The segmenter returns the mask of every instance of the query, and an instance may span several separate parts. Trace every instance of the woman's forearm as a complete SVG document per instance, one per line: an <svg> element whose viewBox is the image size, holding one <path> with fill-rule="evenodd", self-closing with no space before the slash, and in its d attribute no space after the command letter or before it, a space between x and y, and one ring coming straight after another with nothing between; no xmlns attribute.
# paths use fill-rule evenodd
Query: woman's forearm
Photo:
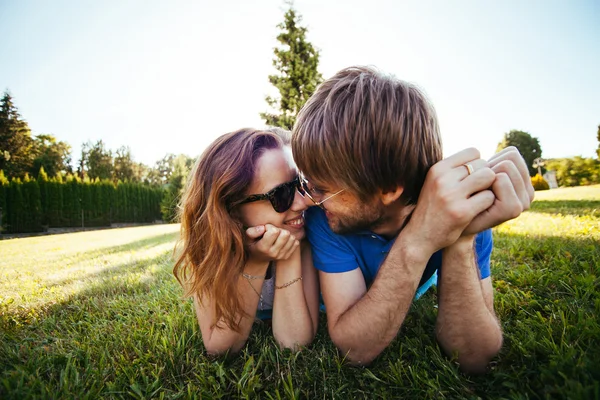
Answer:
<svg viewBox="0 0 600 400"><path fill-rule="evenodd" d="M276 286L274 299L272 328L274 337L281 347L293 349L310 344L313 340L315 331L308 303L305 297L305 290L302 273L301 251L299 247L288 260L277 262L276 271Z"/></svg>

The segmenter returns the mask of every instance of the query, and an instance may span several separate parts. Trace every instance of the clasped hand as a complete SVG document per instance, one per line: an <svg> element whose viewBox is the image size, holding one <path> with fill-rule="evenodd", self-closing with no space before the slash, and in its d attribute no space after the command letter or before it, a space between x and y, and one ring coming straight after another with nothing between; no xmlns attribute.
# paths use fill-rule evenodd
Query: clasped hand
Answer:
<svg viewBox="0 0 600 400"><path fill-rule="evenodd" d="M472 235L517 217L525 210L529 209L534 196L534 190L531 183L526 163L515 147L509 147L494 155L489 161L481 160L479 151L473 148L464 150L435 164L429 171L410 222L407 227L416 232L432 252L452 245L463 235ZM468 163L472 168L466 167Z"/></svg>

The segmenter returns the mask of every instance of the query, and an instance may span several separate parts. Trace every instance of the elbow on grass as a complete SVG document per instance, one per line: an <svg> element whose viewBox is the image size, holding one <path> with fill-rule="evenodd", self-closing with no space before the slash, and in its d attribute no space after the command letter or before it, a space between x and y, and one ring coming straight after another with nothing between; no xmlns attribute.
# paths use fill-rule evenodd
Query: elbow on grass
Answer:
<svg viewBox="0 0 600 400"><path fill-rule="evenodd" d="M485 373L490 362L499 352L502 346L502 336L496 343L491 343L484 347L466 352L462 354L458 353L458 361L460 369L463 372L472 375L479 375Z"/></svg>
<svg viewBox="0 0 600 400"><path fill-rule="evenodd" d="M347 343L347 339L343 334L337 335L336 332L330 329L329 331L331 339L338 349L340 353L344 358L346 362L353 366L367 366L375 360L380 353L381 352L366 344L357 345L354 343Z"/></svg>
<svg viewBox="0 0 600 400"><path fill-rule="evenodd" d="M366 351L361 352L355 349L344 349L338 346L338 350L345 356L345 360L349 365L357 367L363 367L368 366L377 358L378 354L373 354L372 352Z"/></svg>
<svg viewBox="0 0 600 400"><path fill-rule="evenodd" d="M204 343L206 352L209 356L216 357L226 356L236 354L240 351L245 344L245 341L241 343L236 343L228 346L218 343Z"/></svg>
<svg viewBox="0 0 600 400"><path fill-rule="evenodd" d="M298 340L299 339L285 337L281 337L278 335L274 335L276 341L281 349L284 350L288 349L294 352L298 352L303 348L309 346L312 342L314 338L314 334L309 337Z"/></svg>

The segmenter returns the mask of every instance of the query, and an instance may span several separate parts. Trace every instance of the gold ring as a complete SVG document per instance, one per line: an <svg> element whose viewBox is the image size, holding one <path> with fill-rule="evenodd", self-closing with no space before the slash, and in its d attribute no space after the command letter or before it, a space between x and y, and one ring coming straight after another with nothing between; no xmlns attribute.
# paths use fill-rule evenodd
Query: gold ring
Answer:
<svg viewBox="0 0 600 400"><path fill-rule="evenodd" d="M468 172L468 175L470 175L474 172L474 168L473 167L470 163L467 163L463 164L464 168L465 166Z"/></svg>

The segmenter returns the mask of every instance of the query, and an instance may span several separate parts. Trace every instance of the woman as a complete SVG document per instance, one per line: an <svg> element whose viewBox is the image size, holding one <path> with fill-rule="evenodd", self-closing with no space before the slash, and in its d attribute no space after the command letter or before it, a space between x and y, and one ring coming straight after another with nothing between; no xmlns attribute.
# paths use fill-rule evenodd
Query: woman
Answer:
<svg viewBox="0 0 600 400"><path fill-rule="evenodd" d="M279 129L263 131L244 129L221 136L213 142L198 160L191 174L182 200L181 215L181 252L173 272L188 294L192 296L205 347L210 355L239 351L247 340L256 316L271 317L274 337L281 347L295 349L310 343L316 332L318 320L318 277L312 263L310 248L305 240L303 211L307 208L303 197L299 193L298 176L289 145L290 133Z"/></svg>

